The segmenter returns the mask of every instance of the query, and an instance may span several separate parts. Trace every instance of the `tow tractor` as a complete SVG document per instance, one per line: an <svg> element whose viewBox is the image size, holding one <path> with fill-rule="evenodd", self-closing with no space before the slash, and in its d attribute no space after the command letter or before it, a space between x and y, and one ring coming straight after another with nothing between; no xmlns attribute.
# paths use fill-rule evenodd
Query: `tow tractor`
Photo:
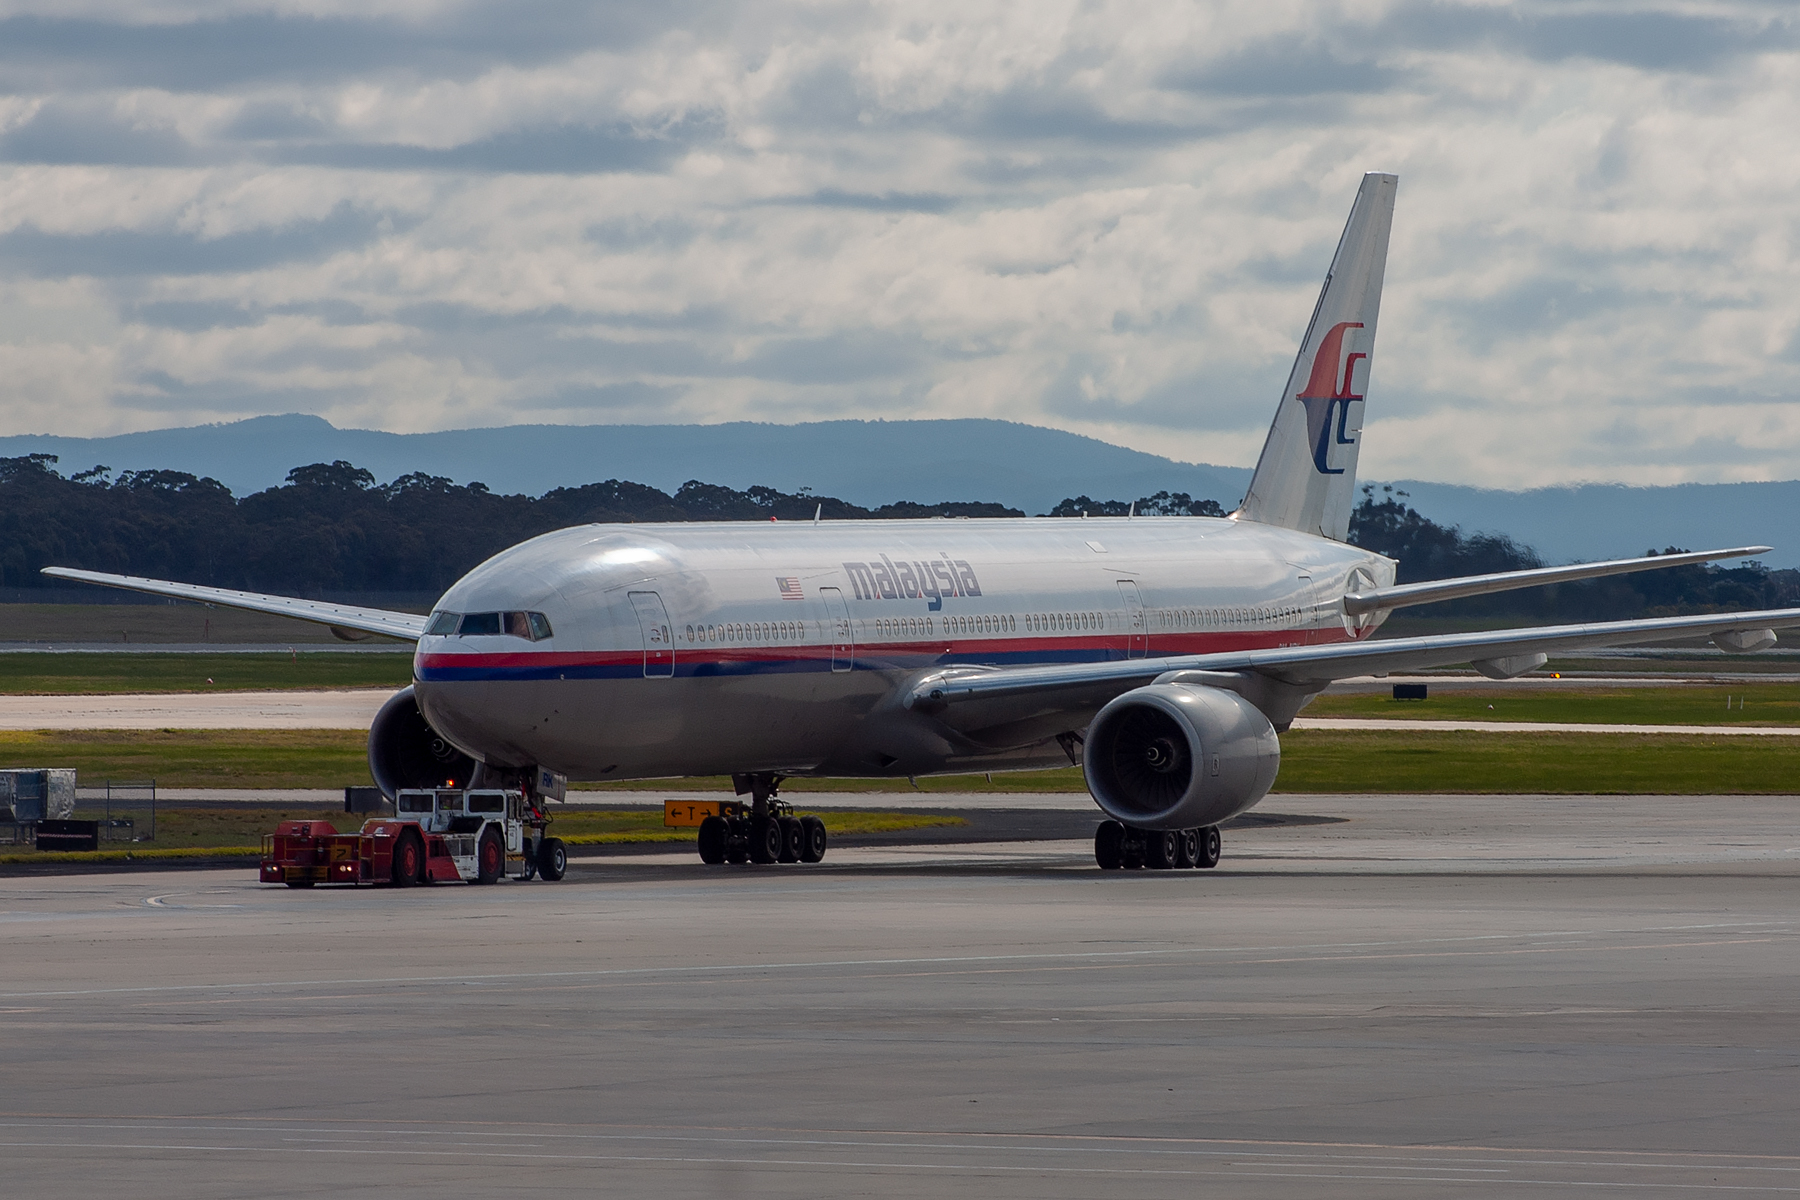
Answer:
<svg viewBox="0 0 1800 1200"><path fill-rule="evenodd" d="M560 838L546 836L550 818L523 789L438 789L399 790L395 799L395 816L369 819L358 832L339 832L326 821L288 821L264 837L260 880L300 888L326 883L415 885L442 882L493 883L504 875L523 882L537 875L546 880L561 880L566 870L566 849Z"/></svg>

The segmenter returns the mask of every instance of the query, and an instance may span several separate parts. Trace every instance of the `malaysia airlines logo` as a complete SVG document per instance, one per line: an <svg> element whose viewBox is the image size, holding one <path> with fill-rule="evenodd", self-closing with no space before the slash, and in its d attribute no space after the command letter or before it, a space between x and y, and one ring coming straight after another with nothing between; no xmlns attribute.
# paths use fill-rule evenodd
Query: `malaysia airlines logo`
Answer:
<svg viewBox="0 0 1800 1200"><path fill-rule="evenodd" d="M967 561L951 559L947 554L931 560L895 562L883 554L866 562L844 562L842 566L851 583L855 599L862 600L928 599L927 609L934 612L942 610L945 597L981 597L982 591L974 571Z"/></svg>
<svg viewBox="0 0 1800 1200"><path fill-rule="evenodd" d="M1356 439L1349 428L1351 405L1363 403L1364 395L1352 393L1357 361L1369 358L1366 352L1353 352L1344 357L1343 344L1348 330L1365 328L1361 322L1342 322L1333 326L1323 337L1315 354L1307 384L1296 397L1306 409L1309 440L1315 465L1319 473L1328 475L1343 474L1345 468L1330 466L1333 445L1355 445ZM1340 359L1342 363L1341 383L1339 379Z"/></svg>

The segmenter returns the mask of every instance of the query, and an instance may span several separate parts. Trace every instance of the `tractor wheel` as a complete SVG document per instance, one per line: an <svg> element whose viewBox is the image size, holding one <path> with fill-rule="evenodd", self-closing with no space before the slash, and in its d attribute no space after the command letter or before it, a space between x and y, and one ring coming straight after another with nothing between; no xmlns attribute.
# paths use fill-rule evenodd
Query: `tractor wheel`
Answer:
<svg viewBox="0 0 1800 1200"><path fill-rule="evenodd" d="M421 882L425 869L423 844L416 832L406 831L396 840L392 852L391 880L395 886L406 887Z"/></svg>
<svg viewBox="0 0 1800 1200"><path fill-rule="evenodd" d="M545 881L560 881L566 872L567 854L565 846L560 838L547 837L542 840L537 857L537 866L539 874Z"/></svg>
<svg viewBox="0 0 1800 1200"><path fill-rule="evenodd" d="M477 877L472 882L485 885L495 883L504 872L505 860L505 853L503 841L497 833L490 829L479 841L477 849Z"/></svg>

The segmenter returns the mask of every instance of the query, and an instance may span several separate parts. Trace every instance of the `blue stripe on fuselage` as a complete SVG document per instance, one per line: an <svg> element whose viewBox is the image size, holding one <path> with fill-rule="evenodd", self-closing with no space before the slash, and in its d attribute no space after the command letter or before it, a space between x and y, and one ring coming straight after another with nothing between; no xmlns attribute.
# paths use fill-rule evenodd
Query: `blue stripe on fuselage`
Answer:
<svg viewBox="0 0 1800 1200"><path fill-rule="evenodd" d="M960 665L1007 666L1052 665L1111 661L1124 658L1123 651L1103 648L1083 649L1039 650L977 655L942 654L894 655L859 653L852 661L851 670L901 671ZM644 678L642 662L573 665L484 665L415 667L415 677L422 682L467 682L612 679ZM688 662L678 652L673 672L676 678L738 677L776 674L829 673L833 666L828 658L733 661L705 660Z"/></svg>

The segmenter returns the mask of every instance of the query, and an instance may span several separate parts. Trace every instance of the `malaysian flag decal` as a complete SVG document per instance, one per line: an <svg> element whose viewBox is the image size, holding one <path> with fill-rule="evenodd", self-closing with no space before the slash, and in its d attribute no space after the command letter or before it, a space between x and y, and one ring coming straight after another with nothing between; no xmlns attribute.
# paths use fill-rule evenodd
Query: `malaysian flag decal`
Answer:
<svg viewBox="0 0 1800 1200"><path fill-rule="evenodd" d="M776 581L783 600L800 601L804 599L804 593L799 579L795 577L777 577Z"/></svg>

